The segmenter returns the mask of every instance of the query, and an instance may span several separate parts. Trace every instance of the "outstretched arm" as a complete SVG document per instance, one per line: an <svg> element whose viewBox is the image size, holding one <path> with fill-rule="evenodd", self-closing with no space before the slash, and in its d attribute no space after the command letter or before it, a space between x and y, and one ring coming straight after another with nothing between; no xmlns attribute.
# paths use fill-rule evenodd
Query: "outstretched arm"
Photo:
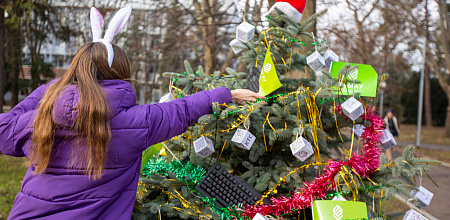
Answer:
<svg viewBox="0 0 450 220"><path fill-rule="evenodd" d="M186 132L189 126L196 122L199 117L212 112L212 102L225 103L229 103L233 101L237 102L244 101L252 101L263 97L249 90L234 90L230 92L227 88L218 88L208 91L204 91L169 102L150 105L138 106L136 107L145 107L146 121L148 128L147 145L143 150L147 147L166 140Z"/></svg>

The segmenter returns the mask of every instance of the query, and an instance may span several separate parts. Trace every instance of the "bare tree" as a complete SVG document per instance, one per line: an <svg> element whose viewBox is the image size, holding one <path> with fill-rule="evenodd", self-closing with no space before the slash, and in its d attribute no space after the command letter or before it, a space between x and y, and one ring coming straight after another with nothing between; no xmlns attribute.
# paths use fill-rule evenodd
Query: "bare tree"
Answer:
<svg viewBox="0 0 450 220"><path fill-rule="evenodd" d="M22 17L23 11L21 7L22 2L16 1L8 1L6 6L6 10L9 16L5 19L6 21L6 54L8 54L7 60L9 64L10 68L9 81L11 85L11 99L10 104L11 108L18 104L19 100L19 76L21 72L21 45L22 37L20 29L21 27L20 17Z"/></svg>
<svg viewBox="0 0 450 220"><path fill-rule="evenodd" d="M425 116L426 126L428 127L432 127L433 125L432 113L431 98L430 76L430 72L427 64L425 59L424 72L424 100ZM428 4L428 0L426 0L425 3L425 31L426 31L425 35L428 40L429 37L429 23Z"/></svg>
<svg viewBox="0 0 450 220"><path fill-rule="evenodd" d="M395 11L394 15L398 18L399 22L408 23L412 39L410 40L412 47L419 49L423 47L423 43L419 39L427 39L426 50L426 61L428 65L435 73L441 86L446 93L450 102L450 82L449 78L450 64L450 28L449 30L450 22L449 8L450 4L442 0L435 0L436 6L439 17L434 21L430 21L432 25L424 25L422 22L426 20L423 15L425 13L418 13L420 5L423 1L391 0L386 0L388 9ZM447 109L447 113L445 127L445 131L446 135L450 135L450 105ZM426 35L428 27L430 29L429 36Z"/></svg>

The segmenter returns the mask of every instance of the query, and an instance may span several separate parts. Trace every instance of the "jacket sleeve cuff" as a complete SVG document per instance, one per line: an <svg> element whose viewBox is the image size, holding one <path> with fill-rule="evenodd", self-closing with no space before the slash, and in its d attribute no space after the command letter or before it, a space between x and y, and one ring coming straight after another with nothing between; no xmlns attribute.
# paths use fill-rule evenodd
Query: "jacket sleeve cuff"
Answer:
<svg viewBox="0 0 450 220"><path fill-rule="evenodd" d="M229 89L225 87L220 87L209 91L210 93L210 97L212 102L217 102L221 104L224 103L231 103L232 101L232 97L231 93Z"/></svg>

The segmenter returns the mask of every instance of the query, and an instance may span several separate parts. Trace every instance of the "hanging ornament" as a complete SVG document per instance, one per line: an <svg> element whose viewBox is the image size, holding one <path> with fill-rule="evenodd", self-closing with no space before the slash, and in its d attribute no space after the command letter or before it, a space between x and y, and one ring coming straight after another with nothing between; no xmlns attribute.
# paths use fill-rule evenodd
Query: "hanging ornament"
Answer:
<svg viewBox="0 0 450 220"><path fill-rule="evenodd" d="M397 145L397 144L393 136L389 130L385 129L382 134L381 140L381 144L383 148L385 150Z"/></svg>
<svg viewBox="0 0 450 220"><path fill-rule="evenodd" d="M299 23L302 17L302 14L304 10L306 4L306 0L277 0L275 4L270 9L267 14L272 16L275 17L277 13L276 12L275 8L276 8L282 12L293 21L296 23Z"/></svg>
<svg viewBox="0 0 450 220"><path fill-rule="evenodd" d="M307 63L310 68L314 71L316 72L316 76L319 77L318 74L321 75L321 74L320 70L326 66L325 64L325 60L324 59L318 51L315 51L315 52L308 56L307 59Z"/></svg>
<svg viewBox="0 0 450 220"><path fill-rule="evenodd" d="M337 62L339 61L339 57L330 49L328 49L325 53L323 57L325 62L326 67L329 68L331 67L331 63L333 62Z"/></svg>
<svg viewBox="0 0 450 220"><path fill-rule="evenodd" d="M204 136L201 137L193 142L194 146L195 152L203 158L204 158L210 155L215 152L212 141L208 138Z"/></svg>
<svg viewBox="0 0 450 220"><path fill-rule="evenodd" d="M240 148L244 149L249 150L256 139L256 137L247 130L241 129L237 129L231 140L234 143Z"/></svg>
<svg viewBox="0 0 450 220"><path fill-rule="evenodd" d="M290 144L290 147L293 155L297 158L302 161L304 161L314 154L314 151L311 145L305 138L301 137L300 136L297 140Z"/></svg>
<svg viewBox="0 0 450 220"><path fill-rule="evenodd" d="M172 93L171 93L174 80L173 78L170 79L169 88L169 93L161 97L160 101L158 102L161 103L168 102L173 100L175 99Z"/></svg>
<svg viewBox="0 0 450 220"><path fill-rule="evenodd" d="M421 209L427 206L429 206L430 203L434 194L429 191L423 187L421 186L420 186L416 189L418 190L413 190L411 193L411 197L417 199L419 203L420 204L416 206L420 209Z"/></svg>
<svg viewBox="0 0 450 220"><path fill-rule="evenodd" d="M259 213L257 213L253 218L252 220L270 220L268 218L264 216Z"/></svg>
<svg viewBox="0 0 450 220"><path fill-rule="evenodd" d="M351 97L341 105L343 110L344 114L348 117L353 121L354 121L358 118L363 114L364 114L364 109L361 102L360 102L353 97Z"/></svg>
<svg viewBox="0 0 450 220"><path fill-rule="evenodd" d="M245 21L244 22L237 26L236 33L236 38L239 40L243 42L247 42L251 40L254 36L255 28L254 26Z"/></svg>
<svg viewBox="0 0 450 220"><path fill-rule="evenodd" d="M425 217L419 213L412 209L411 209L405 213L405 215L402 220L427 220L429 219Z"/></svg>
<svg viewBox="0 0 450 220"><path fill-rule="evenodd" d="M353 220L360 219L368 219L367 208L366 203L362 202L354 201L340 201L320 200L316 200L312 202L312 212L314 220L338 220L355 219Z"/></svg>
<svg viewBox="0 0 450 220"><path fill-rule="evenodd" d="M362 134L363 133L365 128L364 126L360 124L356 124L354 130L354 134L359 138Z"/></svg>
<svg viewBox="0 0 450 220"><path fill-rule="evenodd" d="M242 47L244 46L241 41L237 39L233 39L230 43L230 46L235 54L236 54L243 50L244 49L242 49L238 47Z"/></svg>
<svg viewBox="0 0 450 220"><path fill-rule="evenodd" d="M271 46L271 43L270 43L266 54L261 73L259 77L259 95L264 96L268 95L276 90L282 86L281 82L279 80L276 70L275 66L272 59L270 50Z"/></svg>

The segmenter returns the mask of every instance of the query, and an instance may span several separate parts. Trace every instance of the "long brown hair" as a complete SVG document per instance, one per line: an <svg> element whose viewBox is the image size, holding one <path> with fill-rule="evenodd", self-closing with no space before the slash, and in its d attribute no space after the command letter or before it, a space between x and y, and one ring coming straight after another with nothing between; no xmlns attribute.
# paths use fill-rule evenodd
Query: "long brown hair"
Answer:
<svg viewBox="0 0 450 220"><path fill-rule="evenodd" d="M78 141L81 151L75 152L75 156L79 158L85 172L89 177L93 176L94 179L100 179L104 166L111 134L109 121L110 115L107 98L103 89L99 84L99 81L107 79L130 79L130 70L129 61L124 51L117 46L113 44L114 58L111 68L108 64L106 48L102 43L95 43L91 42L86 44L80 48L73 60L68 70L61 79L49 87L39 106L38 113L33 124L31 157L29 163L35 165L35 174L41 174L46 170L51 159L51 155L55 139L56 123L52 120L52 115L55 101L66 87L73 84L77 85L79 92L79 102L76 108L78 115L71 128L78 136Z"/></svg>

